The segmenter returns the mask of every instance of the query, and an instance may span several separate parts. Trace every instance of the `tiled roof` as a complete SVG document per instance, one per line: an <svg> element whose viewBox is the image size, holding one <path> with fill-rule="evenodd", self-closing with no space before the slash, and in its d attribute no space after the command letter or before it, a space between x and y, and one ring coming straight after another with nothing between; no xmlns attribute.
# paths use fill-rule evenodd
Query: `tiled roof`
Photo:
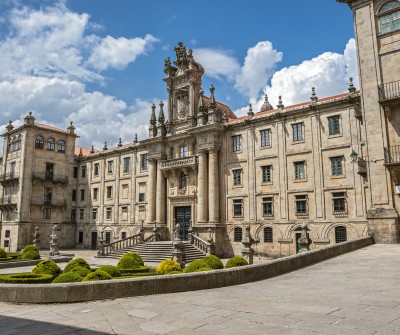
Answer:
<svg viewBox="0 0 400 335"><path fill-rule="evenodd" d="M91 148L90 148L75 146L75 152L74 150L75 155L79 155L80 153L81 148L82 150L82 154L83 156L87 156L90 155ZM94 152L99 152L99 151L94 149Z"/></svg>
<svg viewBox="0 0 400 335"><path fill-rule="evenodd" d="M217 108L222 110L223 111L225 110L226 112L226 116L231 119L236 119L236 116L232 111L229 106L226 105L220 102L216 101L217 107ZM203 96L203 104L206 106L208 106L209 102L209 97L205 96Z"/></svg>
<svg viewBox="0 0 400 335"><path fill-rule="evenodd" d="M62 132L66 133L67 131L62 129L47 125L43 124L35 124L36 127L37 125L37 127L46 129L55 131Z"/></svg>

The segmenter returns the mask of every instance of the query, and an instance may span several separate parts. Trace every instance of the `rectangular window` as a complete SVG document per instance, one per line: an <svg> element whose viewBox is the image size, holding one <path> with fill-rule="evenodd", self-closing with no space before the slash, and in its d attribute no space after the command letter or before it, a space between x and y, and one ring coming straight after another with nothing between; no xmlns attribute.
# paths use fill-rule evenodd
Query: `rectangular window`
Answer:
<svg viewBox="0 0 400 335"><path fill-rule="evenodd" d="M79 219L82 220L84 219L84 209L79 209Z"/></svg>
<svg viewBox="0 0 400 335"><path fill-rule="evenodd" d="M273 229L270 227L265 227L264 230L264 243L273 243Z"/></svg>
<svg viewBox="0 0 400 335"><path fill-rule="evenodd" d="M333 214L343 214L347 213L346 202L346 196L345 192L334 192L333 194L332 192L333 206Z"/></svg>
<svg viewBox="0 0 400 335"><path fill-rule="evenodd" d="M266 198L262 198L262 210L263 216L267 216L269 217L273 216L273 197L264 197Z"/></svg>
<svg viewBox="0 0 400 335"><path fill-rule="evenodd" d="M234 228L234 242L241 242L242 240L242 234L243 232L241 227L238 227Z"/></svg>
<svg viewBox="0 0 400 335"><path fill-rule="evenodd" d="M43 219L51 219L51 208L44 208L43 211Z"/></svg>
<svg viewBox="0 0 400 335"><path fill-rule="evenodd" d="M4 248L8 248L10 244L10 241L8 240L4 240Z"/></svg>
<svg viewBox="0 0 400 335"><path fill-rule="evenodd" d="M47 204L51 204L52 198L52 188L50 187L44 187L44 203Z"/></svg>
<svg viewBox="0 0 400 335"><path fill-rule="evenodd" d="M112 173L113 171L113 161L111 160L109 161L107 161L107 171L108 173Z"/></svg>
<svg viewBox="0 0 400 335"><path fill-rule="evenodd" d="M232 136L232 150L233 152L237 152L241 150L241 136L239 135L234 135L236 136Z"/></svg>
<svg viewBox="0 0 400 335"><path fill-rule="evenodd" d="M83 231L79 231L78 234L78 243L81 244L83 243L83 238L84 234L83 236Z"/></svg>
<svg viewBox="0 0 400 335"><path fill-rule="evenodd" d="M72 209L71 212L71 221L75 222L76 220L76 209Z"/></svg>
<svg viewBox="0 0 400 335"><path fill-rule="evenodd" d="M11 164L10 162L9 169L10 167L9 174L12 179L13 178L15 173L15 168L16 164L17 163L13 162Z"/></svg>
<svg viewBox="0 0 400 335"><path fill-rule="evenodd" d="M98 198L98 188L94 188L93 191L93 200L97 200Z"/></svg>
<svg viewBox="0 0 400 335"><path fill-rule="evenodd" d="M85 191L86 190L82 189L80 191L80 200L83 201L85 200Z"/></svg>
<svg viewBox="0 0 400 335"><path fill-rule="evenodd" d="M121 232L121 239L125 239L127 237L126 234L127 236L126 232Z"/></svg>
<svg viewBox="0 0 400 335"><path fill-rule="evenodd" d="M329 135L336 135L340 134L340 120L339 116L331 116L333 117L328 117Z"/></svg>
<svg viewBox="0 0 400 335"><path fill-rule="evenodd" d="M303 124L302 122L300 123L292 124L293 136L293 141L302 141L304 139L303 136Z"/></svg>
<svg viewBox="0 0 400 335"><path fill-rule="evenodd" d="M94 166L94 176L98 176L99 174L99 163L95 163Z"/></svg>
<svg viewBox="0 0 400 335"><path fill-rule="evenodd" d="M241 199L234 199L233 202L233 216L236 217L242 217L243 215L243 200Z"/></svg>
<svg viewBox="0 0 400 335"><path fill-rule="evenodd" d="M11 221L12 217L12 212L11 210L7 210L5 213L5 218L7 221Z"/></svg>
<svg viewBox="0 0 400 335"><path fill-rule="evenodd" d="M299 215L307 215L308 213L307 199L307 195L297 195L296 198L296 214Z"/></svg>
<svg viewBox="0 0 400 335"><path fill-rule="evenodd" d="M112 198L112 186L107 186L107 198Z"/></svg>
<svg viewBox="0 0 400 335"><path fill-rule="evenodd" d="M139 193L139 197L138 201L140 202L144 202L145 200L145 193Z"/></svg>
<svg viewBox="0 0 400 335"><path fill-rule="evenodd" d="M106 244L111 243L111 233L110 231L106 231L105 234L105 242L108 243Z"/></svg>
<svg viewBox="0 0 400 335"><path fill-rule="evenodd" d="M53 180L54 174L54 164L52 163L46 163L45 179L48 180Z"/></svg>
<svg viewBox="0 0 400 335"><path fill-rule="evenodd" d="M73 178L77 178L78 174L78 167L73 167Z"/></svg>
<svg viewBox="0 0 400 335"><path fill-rule="evenodd" d="M5 230L5 238L10 238L10 230Z"/></svg>
<svg viewBox="0 0 400 335"><path fill-rule="evenodd" d="M294 163L295 173L295 179L297 180L301 180L305 179L305 162L303 161L301 162L296 162Z"/></svg>
<svg viewBox="0 0 400 335"><path fill-rule="evenodd" d="M233 178L233 185L241 185L241 176L242 170L240 169L235 169L237 170L232 170Z"/></svg>
<svg viewBox="0 0 400 335"><path fill-rule="evenodd" d="M342 164L343 160L343 156L339 156L335 157L331 157L330 159L331 161L331 166L332 176L342 176L343 174L343 168Z"/></svg>
<svg viewBox="0 0 400 335"><path fill-rule="evenodd" d="M74 189L72 191L72 201L76 201L77 195L77 191L78 190Z"/></svg>
<svg viewBox="0 0 400 335"><path fill-rule="evenodd" d="M97 220L97 216L98 210L97 208L93 208L92 211L92 218L93 220Z"/></svg>
<svg viewBox="0 0 400 335"><path fill-rule="evenodd" d="M266 166L262 166L262 182L264 183L268 183L272 182L272 166L270 165Z"/></svg>
<svg viewBox="0 0 400 335"><path fill-rule="evenodd" d="M106 218L107 220L111 220L112 216L112 209L110 208L106 208Z"/></svg>
<svg viewBox="0 0 400 335"><path fill-rule="evenodd" d="M146 154L141 154L140 157L140 171L147 171L148 167L148 155Z"/></svg>
<svg viewBox="0 0 400 335"><path fill-rule="evenodd" d="M261 143L261 147L267 147L271 145L270 138L270 129L265 129L267 130L262 130L260 131Z"/></svg>
<svg viewBox="0 0 400 335"><path fill-rule="evenodd" d="M188 153L187 146L181 146L180 149L180 157L183 158L188 156Z"/></svg>
<svg viewBox="0 0 400 335"><path fill-rule="evenodd" d="M130 171L130 167L131 161L130 157L125 157L123 160L123 173L129 173Z"/></svg>
<svg viewBox="0 0 400 335"><path fill-rule="evenodd" d="M81 169L81 176L82 178L86 178L86 166L82 166Z"/></svg>

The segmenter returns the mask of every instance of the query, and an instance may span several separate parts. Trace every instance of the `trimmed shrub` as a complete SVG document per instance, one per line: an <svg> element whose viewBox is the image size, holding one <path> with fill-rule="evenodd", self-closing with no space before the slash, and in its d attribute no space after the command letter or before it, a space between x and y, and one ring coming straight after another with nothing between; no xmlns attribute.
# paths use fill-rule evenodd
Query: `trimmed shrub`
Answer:
<svg viewBox="0 0 400 335"><path fill-rule="evenodd" d="M84 282L91 281L108 280L113 278L107 273L103 271L99 270L89 274L82 280Z"/></svg>
<svg viewBox="0 0 400 335"><path fill-rule="evenodd" d="M38 248L34 245L27 245L21 252L22 255L29 251L33 251L31 250L38 252L39 254L39 252Z"/></svg>
<svg viewBox="0 0 400 335"><path fill-rule="evenodd" d="M196 272L211 271L215 269L213 269L208 267L206 268L201 268L194 271L195 272Z"/></svg>
<svg viewBox="0 0 400 335"><path fill-rule="evenodd" d="M72 260L65 266L64 271L64 273L67 272L71 271L74 268L78 266L84 267L85 268L89 270L90 270L90 266L87 262L87 261L82 258L77 258Z"/></svg>
<svg viewBox="0 0 400 335"><path fill-rule="evenodd" d="M0 283L24 284L30 284L49 283L53 280L53 276L50 274L44 274L24 273L20 273L16 274L12 274L0 275Z"/></svg>
<svg viewBox="0 0 400 335"><path fill-rule="evenodd" d="M222 262L217 256L213 255L207 255L203 260L208 266L209 268L216 269L223 269L224 267L223 263Z"/></svg>
<svg viewBox="0 0 400 335"><path fill-rule="evenodd" d="M11 257L7 257L5 258L0 258L0 262L8 262L13 261L13 258Z"/></svg>
<svg viewBox="0 0 400 335"><path fill-rule="evenodd" d="M140 253L134 252L129 252L125 255L129 255L135 259L136 263L140 266L144 266L144 262L140 255L138 254Z"/></svg>
<svg viewBox="0 0 400 335"><path fill-rule="evenodd" d="M209 266L202 260L196 260L185 266L186 267L182 270L184 273L188 273L193 272L199 269L205 268L209 268Z"/></svg>
<svg viewBox="0 0 400 335"><path fill-rule="evenodd" d="M82 281L82 277L76 272L71 271L66 273L61 274L55 278L52 282L52 284L57 283L65 283L76 282L80 282ZM88 271L87 269L83 268L84 269L87 271Z"/></svg>
<svg viewBox="0 0 400 335"><path fill-rule="evenodd" d="M121 269L131 269L138 268L139 266L137 259L134 255L131 255L134 253L127 253L121 257L117 265L118 268Z"/></svg>
<svg viewBox="0 0 400 335"><path fill-rule="evenodd" d="M148 266L139 266L141 267L130 269L119 269L119 271L121 274L130 273L149 273L150 271ZM153 272L154 274L154 271Z"/></svg>
<svg viewBox="0 0 400 335"><path fill-rule="evenodd" d="M119 270L116 266L110 265L103 265L97 270L102 271L103 271L107 273L112 277L120 277L121 275L120 271Z"/></svg>
<svg viewBox="0 0 400 335"><path fill-rule="evenodd" d="M35 260L40 259L40 253L34 250L29 250L22 254L22 260Z"/></svg>
<svg viewBox="0 0 400 335"><path fill-rule="evenodd" d="M156 269L157 274L165 274L169 273L173 271L180 271L181 269L180 265L175 261L173 260L167 259L169 260L165 260L158 265Z"/></svg>
<svg viewBox="0 0 400 335"><path fill-rule="evenodd" d="M8 257L6 251L2 248L0 248L0 258L7 258Z"/></svg>
<svg viewBox="0 0 400 335"><path fill-rule="evenodd" d="M17 259L22 256L22 254L18 252L8 252L7 255L7 257L11 257L13 259Z"/></svg>
<svg viewBox="0 0 400 335"><path fill-rule="evenodd" d="M137 278L153 276L158 275L155 273L124 273L126 274L122 274L120 277L114 278L112 279L122 279L133 278Z"/></svg>
<svg viewBox="0 0 400 335"><path fill-rule="evenodd" d="M35 267L32 271L32 273L37 274L51 274L53 278L57 277L61 272L61 269L54 261L50 260L44 260L35 266Z"/></svg>
<svg viewBox="0 0 400 335"><path fill-rule="evenodd" d="M247 260L240 256L235 256L231 258L230 258L227 262L225 266L227 268L237 267L241 266L248 265L248 264Z"/></svg>
<svg viewBox="0 0 400 335"><path fill-rule="evenodd" d="M77 266L75 267L69 271L63 273L73 273L78 274L81 278L81 279L85 277L90 273L91 273L91 270L89 270L86 268L81 266Z"/></svg>

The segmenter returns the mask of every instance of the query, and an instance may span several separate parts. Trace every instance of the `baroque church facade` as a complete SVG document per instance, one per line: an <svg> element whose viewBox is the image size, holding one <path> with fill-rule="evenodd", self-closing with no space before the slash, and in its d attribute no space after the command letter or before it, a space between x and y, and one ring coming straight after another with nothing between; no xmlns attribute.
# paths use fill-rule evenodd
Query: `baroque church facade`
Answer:
<svg viewBox="0 0 400 335"><path fill-rule="evenodd" d="M180 42L176 48L173 62L168 57L164 63L165 83L168 95L166 101L153 106L149 112L149 138L124 144L120 140L116 148L89 149L76 146L77 135L72 122L65 131L36 123L33 114L26 115L23 126L16 128L10 123L4 136L4 155L1 161L0 190L1 229L0 246L12 251L20 249L31 242L35 226L39 228L41 244L47 249L53 224L60 224L60 246L96 249L100 235L108 243L134 236L142 227L147 237L157 229L162 240L171 240L174 228L179 223L179 236L185 241L190 231L204 241L212 235L217 256L239 254L243 247L244 226L248 226L255 243L253 247L261 256L278 257L297 253L301 225L306 222L310 224L311 249L372 234L378 243L399 243L399 233L400 153L399 132L400 86L399 52L400 46L400 1L340 0L347 3L353 11L358 51L361 90L357 90L350 79L348 91L331 97L318 98L316 89L310 87L310 101L286 107L280 98L275 107L271 105L266 95L261 110L254 111L250 105L246 116L237 117L230 108L217 100L217 92L212 85L206 94L202 87L203 68L195 59L195 55Z"/></svg>

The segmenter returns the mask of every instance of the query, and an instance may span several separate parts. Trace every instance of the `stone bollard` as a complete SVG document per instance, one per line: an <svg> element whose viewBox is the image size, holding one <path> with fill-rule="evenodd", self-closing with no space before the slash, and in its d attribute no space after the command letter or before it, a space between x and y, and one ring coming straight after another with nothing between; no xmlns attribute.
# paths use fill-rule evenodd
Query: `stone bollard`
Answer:
<svg viewBox="0 0 400 335"><path fill-rule="evenodd" d="M250 232L250 225L246 224L248 225L244 225L245 231L245 235L242 239L242 241L241 241L245 248L241 251L243 257L247 259L249 264L253 264L253 259L254 251L251 247L254 242L255 242L253 238L251 237Z"/></svg>

